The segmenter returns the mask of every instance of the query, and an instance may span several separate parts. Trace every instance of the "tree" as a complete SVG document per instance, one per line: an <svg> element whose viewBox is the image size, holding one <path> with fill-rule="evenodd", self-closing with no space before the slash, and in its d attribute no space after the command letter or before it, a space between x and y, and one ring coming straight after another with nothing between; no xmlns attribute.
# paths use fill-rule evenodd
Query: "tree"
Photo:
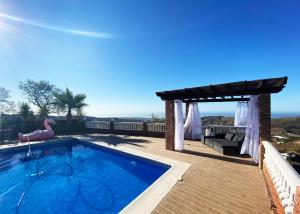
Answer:
<svg viewBox="0 0 300 214"><path fill-rule="evenodd" d="M6 103L8 101L9 95L9 90L5 89L4 87L0 87L0 103Z"/></svg>
<svg viewBox="0 0 300 214"><path fill-rule="evenodd" d="M31 109L30 105L28 103L24 102L25 103L21 103L19 107L19 114L20 118L24 121L27 121L33 119L34 115L33 116L33 111Z"/></svg>
<svg viewBox="0 0 300 214"><path fill-rule="evenodd" d="M55 103L57 108L59 112L65 112L66 114L66 118L69 125L72 118L72 112L74 112L75 111L77 115L83 114L82 113L83 106L84 107L88 105L84 102L86 98L86 95L84 94L78 94L74 95L68 88L65 89L67 90L56 93L55 92L56 101Z"/></svg>
<svg viewBox="0 0 300 214"><path fill-rule="evenodd" d="M4 112L8 113L9 114L16 114L17 111L16 104L14 101L7 101L5 107Z"/></svg>
<svg viewBox="0 0 300 214"><path fill-rule="evenodd" d="M160 116L154 115L152 112L151 116L153 124L154 123L164 123L165 121L165 119L163 118L158 117Z"/></svg>
<svg viewBox="0 0 300 214"><path fill-rule="evenodd" d="M9 94L9 90L5 89L4 87L0 87L0 112L2 112L14 114L16 111L16 106L14 101L10 101L9 99L10 95Z"/></svg>
<svg viewBox="0 0 300 214"><path fill-rule="evenodd" d="M19 82L19 87L23 92L26 96L29 102L38 107L40 116L41 117L43 118L48 116L48 114L54 112L55 108L55 98L54 94L58 92L60 90L56 88L56 86L51 84L47 81L36 81L27 79L25 82Z"/></svg>

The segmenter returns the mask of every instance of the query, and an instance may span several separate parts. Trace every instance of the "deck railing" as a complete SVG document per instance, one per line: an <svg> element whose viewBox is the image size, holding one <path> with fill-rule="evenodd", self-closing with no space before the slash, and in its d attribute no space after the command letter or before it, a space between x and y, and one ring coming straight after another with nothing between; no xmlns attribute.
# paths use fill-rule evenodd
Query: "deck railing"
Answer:
<svg viewBox="0 0 300 214"><path fill-rule="evenodd" d="M108 121L87 121L86 124L86 128L97 129L110 129L110 122Z"/></svg>
<svg viewBox="0 0 300 214"><path fill-rule="evenodd" d="M122 134L127 134L124 132L128 131L128 134L132 134L132 132L136 132L136 134L141 133L142 135L149 136L157 136L164 137L164 134L166 130L166 124L164 123L160 123L138 122L124 122L104 121L86 121L86 128L88 129L103 130L103 131L108 130L115 133L115 131L122 131ZM203 133L207 127L213 129L213 133L218 134L226 133L227 131L231 130L239 132L244 132L245 131L245 127L226 126L222 125L207 125L203 126Z"/></svg>
<svg viewBox="0 0 300 214"><path fill-rule="evenodd" d="M137 122L124 122L104 121L86 121L86 128L93 132L93 131L96 132L112 134L119 134L136 135L154 137L164 137L166 128L165 127L165 123L159 123Z"/></svg>
<svg viewBox="0 0 300 214"><path fill-rule="evenodd" d="M271 178L274 186L278 195L278 197L284 210L288 214L292 214L294 209L296 194L297 187L300 187L300 177L294 169L281 155L278 151L271 143L267 141L263 141L263 145L265 149L264 163Z"/></svg>
<svg viewBox="0 0 300 214"><path fill-rule="evenodd" d="M143 131L143 123L141 122L114 122L114 129L117 130L122 130L139 131Z"/></svg>
<svg viewBox="0 0 300 214"><path fill-rule="evenodd" d="M164 133L166 128L164 127L166 127L165 123L147 123L147 131L150 132L160 132Z"/></svg>

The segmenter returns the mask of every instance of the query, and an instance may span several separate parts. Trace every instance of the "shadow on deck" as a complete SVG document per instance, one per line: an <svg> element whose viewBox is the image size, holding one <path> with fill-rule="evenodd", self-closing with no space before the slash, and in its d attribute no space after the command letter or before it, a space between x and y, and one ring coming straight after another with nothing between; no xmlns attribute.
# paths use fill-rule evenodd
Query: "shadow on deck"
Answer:
<svg viewBox="0 0 300 214"><path fill-rule="evenodd" d="M240 164L255 166L257 166L257 164L251 160L241 159L242 158L248 158L248 156L225 156L217 155L209 153L199 152L200 151L187 150L185 149L182 153L188 154L196 156L199 156L207 158L216 159L218 160L230 162ZM236 157L238 158L235 158Z"/></svg>
<svg viewBox="0 0 300 214"><path fill-rule="evenodd" d="M109 145L117 146L120 145L130 145L142 148L144 148L148 146L144 144L150 144L154 142L152 141L151 141L146 138L142 138L134 137L126 135L103 134L100 135L98 134L86 134L80 136L85 140L93 142L98 141L100 141ZM226 156L209 153L205 152L197 151L193 149L185 149L182 153L188 154L190 155L208 158L234 163L248 165L252 166L256 166L258 165L251 160L249 160L249 156Z"/></svg>
<svg viewBox="0 0 300 214"><path fill-rule="evenodd" d="M115 134L99 135L88 134L84 135L81 135L81 139L82 138L85 140L93 142L96 141L100 141L109 145L117 146L118 145L127 144L139 147L146 147L142 144L148 143L152 143L153 142L144 139L132 138L129 137L131 136L123 135L113 135Z"/></svg>

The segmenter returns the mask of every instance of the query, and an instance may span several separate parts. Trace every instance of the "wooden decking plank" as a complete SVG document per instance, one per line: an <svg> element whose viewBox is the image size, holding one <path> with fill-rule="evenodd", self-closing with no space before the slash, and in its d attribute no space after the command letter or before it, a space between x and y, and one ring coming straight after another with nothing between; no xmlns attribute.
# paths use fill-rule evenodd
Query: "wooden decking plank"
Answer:
<svg viewBox="0 0 300 214"><path fill-rule="evenodd" d="M222 214L222 211L216 207L209 206L208 204L203 201L199 200L195 200L195 198L187 197L187 195L185 195L179 192L180 193L172 193L171 191L170 195L170 199L171 198L184 201L185 202L185 206L192 207L196 212L197 213L206 211L205 212L207 213ZM199 206L200 205L202 206Z"/></svg>
<svg viewBox="0 0 300 214"><path fill-rule="evenodd" d="M198 195L196 190L191 190L193 189L186 190L182 189L179 191L191 197L189 198L199 198L199 200L206 198L214 204L216 204L222 207L224 207L225 206L221 204L223 203L228 204L232 207L232 210L237 210L234 208L238 208L238 210L247 210L250 212L252 208L248 208L253 206L252 205L251 201L248 201L248 203L244 201L242 201L238 198L226 198L226 200L224 200L224 197L217 192L210 192L201 188L201 191L200 189L198 193ZM260 211L256 209L259 205L256 205L256 206L255 210L257 210L258 212ZM199 193L200 191L201 193L200 195Z"/></svg>
<svg viewBox="0 0 300 214"><path fill-rule="evenodd" d="M238 189L234 189L234 187L230 186L225 186L224 188L224 184L216 183L217 182L208 181L204 179L200 179L203 181L201 182L206 182L206 184L200 185L196 183L192 183L188 182L186 185L188 188L191 184L192 186L191 190L192 189L199 188L197 189L205 188L205 185L209 190L213 191L217 191L221 194L225 194L228 196L232 195L237 196L243 197L243 199L245 199L250 198L252 201L254 194L256 197L256 198L260 200L265 199L265 195L259 195L255 194L258 193L254 191L253 192L249 190L249 192L246 192L246 190L242 191L242 192Z"/></svg>

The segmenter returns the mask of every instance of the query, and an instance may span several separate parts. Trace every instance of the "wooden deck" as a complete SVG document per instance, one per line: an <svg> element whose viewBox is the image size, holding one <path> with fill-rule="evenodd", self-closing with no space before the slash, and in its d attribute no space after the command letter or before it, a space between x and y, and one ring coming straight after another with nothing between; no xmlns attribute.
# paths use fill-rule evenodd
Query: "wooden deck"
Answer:
<svg viewBox="0 0 300 214"><path fill-rule="evenodd" d="M246 213L271 213L269 206L269 201L264 183L261 177L259 169L249 158L234 157L224 156L207 147L196 141L185 141L185 152L174 152L165 150L165 146L164 139L156 138L113 135L88 135L84 136L89 140L100 140L109 144L125 146L151 153L186 162L192 164L184 176L182 181L178 182L175 186L162 201L153 213L157 214L186 213L190 214L195 213L217 213L235 213L239 214Z"/></svg>

